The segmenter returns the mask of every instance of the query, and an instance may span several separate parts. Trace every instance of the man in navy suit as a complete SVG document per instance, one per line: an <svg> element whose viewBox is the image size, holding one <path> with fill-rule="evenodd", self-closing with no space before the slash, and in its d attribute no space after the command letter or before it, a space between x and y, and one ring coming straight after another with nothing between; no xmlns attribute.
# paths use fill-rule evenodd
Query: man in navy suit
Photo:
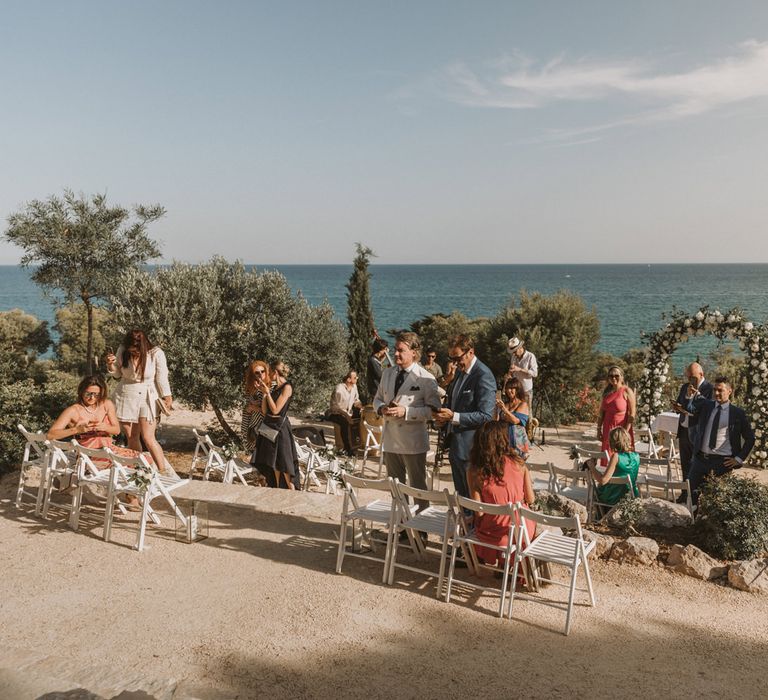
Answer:
<svg viewBox="0 0 768 700"><path fill-rule="evenodd" d="M449 342L449 360L456 363L457 367L456 375L448 391L447 406L434 413L436 421L446 429L449 442L449 457L455 489L459 495L469 497L467 478L467 471L469 467L469 456L476 430L486 422L493 420L495 406L496 382L492 371L475 356L474 343L471 337L462 334L453 337Z"/></svg>
<svg viewBox="0 0 768 700"><path fill-rule="evenodd" d="M714 399L707 399L696 389L690 385L687 391L688 411L698 417L698 428L693 445L694 453L689 476L693 502L698 503L699 488L704 478L713 473L718 477L741 467L755 444L755 436L744 410L730 403L732 387L728 379L724 377L716 377L713 389Z"/></svg>
<svg viewBox="0 0 768 700"><path fill-rule="evenodd" d="M713 386L705 379L703 369L699 363L694 362L687 367L685 373L688 381L682 384L676 401L672 406L680 415L677 434L678 438L681 468L684 480L688 478L693 454L693 445L698 424L698 416L689 414L686 408L688 401L687 395L689 387L696 389L700 395L707 399L712 399Z"/></svg>

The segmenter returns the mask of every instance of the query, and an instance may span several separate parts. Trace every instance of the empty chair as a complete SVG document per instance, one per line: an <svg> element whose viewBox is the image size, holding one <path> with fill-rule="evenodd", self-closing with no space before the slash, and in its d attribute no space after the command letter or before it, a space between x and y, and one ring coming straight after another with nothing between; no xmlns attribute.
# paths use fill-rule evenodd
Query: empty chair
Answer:
<svg viewBox="0 0 768 700"><path fill-rule="evenodd" d="M588 503L589 495L588 476L585 471L578 469L568 469L557 467L553 464L549 462L548 466L549 474L549 491L586 505Z"/></svg>
<svg viewBox="0 0 768 700"><path fill-rule="evenodd" d="M361 424L365 432L365 436L363 446L363 460L361 470L363 474L369 454L373 451L378 457L379 468L378 471L378 478L381 478L383 467L383 453L381 448L383 432L383 418L376 413L372 406L367 406L362 409L361 416Z"/></svg>
<svg viewBox="0 0 768 700"><path fill-rule="evenodd" d="M644 495L646 498L654 495L658 495L660 491L664 493L664 498L671 501L675 500L677 491L686 494L685 504L690 513L693 513L693 505L690 490L689 479L679 480L669 479L664 476L651 474L639 474L637 484L644 487ZM656 490L653 494L649 491L652 487Z"/></svg>
<svg viewBox="0 0 768 700"><path fill-rule="evenodd" d="M392 495L391 479L368 480L343 473L344 495L341 518L336 573L341 573L344 557L351 556L383 563L382 584L388 581L389 566L394 528L400 516L400 512ZM387 536L384 557L375 556L377 549L375 540L372 536L371 527L375 525L386 528ZM358 499L358 490L372 490L391 497L377 499L362 506ZM371 554L362 553L356 545L364 540L368 543ZM349 526L352 528L351 549L347 551L348 533ZM359 525L360 533L356 536L355 525Z"/></svg>
<svg viewBox="0 0 768 700"><path fill-rule="evenodd" d="M533 487L536 492L550 489L551 477L550 466L551 462L543 463L538 463L527 460L526 465L530 473Z"/></svg>
<svg viewBox="0 0 768 700"><path fill-rule="evenodd" d="M25 444L20 467L19 479L15 503L16 507L20 508L25 495L35 499L36 505L36 513L39 513L42 506L42 483L44 479L47 460L47 441L45 433L28 431L21 423L17 427L25 440ZM40 469L40 485L36 493L25 490L27 472L34 468Z"/></svg>
<svg viewBox="0 0 768 700"><path fill-rule="evenodd" d="M48 449L46 467L41 478L40 490L38 499L39 513L45 520L47 518L54 486L54 481L58 478L60 482L68 485L76 483L78 454L73 443L59 440L51 440L47 442ZM71 510L71 503L63 508Z"/></svg>
<svg viewBox="0 0 768 700"><path fill-rule="evenodd" d="M322 486L321 476L325 481L325 493L336 493L336 487L338 476L341 470L336 460L321 455L319 449L307 438L295 440L297 447L297 453L300 447L299 457L300 467L303 459L306 470L303 483L302 490L308 491L311 483L317 486Z"/></svg>
<svg viewBox="0 0 768 700"><path fill-rule="evenodd" d="M400 568L434 577L434 572L413 566L397 563L397 555L399 547L399 536L401 532L406 532L411 549L415 549L421 560L428 551L428 536L433 535L441 540L439 555L440 559L437 576L436 597L442 597L443 585L449 544L454 536L456 514L451 505L448 490L439 491L418 489L401 483L395 478L392 485L392 495L401 516L395 520L390 557L388 583L392 585L394 581L395 568ZM420 510L409 503L408 498L418 501L429 502L428 506Z"/></svg>
<svg viewBox="0 0 768 700"><path fill-rule="evenodd" d="M254 467L238 457L226 457L223 448L214 444L208 434L202 434L192 429L197 441L190 469L189 476L191 480L194 471L200 463L204 461L203 480L208 480L213 472L220 474L223 483L233 483L236 477L244 485L248 485L244 477L255 471ZM176 479L180 478L171 469L171 473Z"/></svg>
<svg viewBox="0 0 768 700"><path fill-rule="evenodd" d="M652 430L649 428L636 428L634 432L635 441L634 446L634 450L643 457L648 457L656 459L661 457L659 446L656 444Z"/></svg>
<svg viewBox="0 0 768 700"><path fill-rule="evenodd" d="M565 605L555 601L545 600L535 595L527 595L526 599L566 610L565 634L569 635L575 594L576 590L588 592L591 607L596 604L588 563L588 555L595 545L594 541L588 543L584 540L579 517L557 517L535 512L520 505L518 511L520 522L512 577L514 581L521 564L527 560L534 564L531 568L532 576L539 581L546 581L556 585L569 587L568 601ZM570 570L570 580L568 584L541 576L535 567L535 562L546 562L563 566ZM567 536L549 529L530 540L526 523L532 520L540 525L574 531L576 536ZM577 589L576 581L579 567L583 567L587 589ZM509 617L511 620L515 594L514 585L511 589L509 605Z"/></svg>

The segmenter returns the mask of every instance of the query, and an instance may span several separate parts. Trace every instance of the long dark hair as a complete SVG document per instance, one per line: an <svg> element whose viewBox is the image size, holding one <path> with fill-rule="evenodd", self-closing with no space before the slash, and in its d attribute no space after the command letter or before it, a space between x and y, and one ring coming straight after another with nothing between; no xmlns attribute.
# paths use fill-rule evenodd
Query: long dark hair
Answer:
<svg viewBox="0 0 768 700"><path fill-rule="evenodd" d="M484 424L476 431L471 449L470 460L471 465L477 468L483 481L493 478L497 481L502 481L504 474L504 466L506 458L511 458L507 423L499 421L491 421Z"/></svg>
<svg viewBox="0 0 768 700"><path fill-rule="evenodd" d="M507 389L512 389L515 397L518 401L523 401L527 399L527 395L521 381L517 377L513 377L506 380L502 390L502 398L506 403L508 399L507 394Z"/></svg>
<svg viewBox="0 0 768 700"><path fill-rule="evenodd" d="M103 377L99 375L90 375L83 378L79 384L77 390L78 402L84 405L84 395L87 388L91 386L98 386L100 390L99 404L106 400L108 397L108 391L106 383Z"/></svg>
<svg viewBox="0 0 768 700"><path fill-rule="evenodd" d="M142 329L132 329L126 333L123 342L122 367L127 368L131 357L134 354L138 356L137 371L137 375L144 381L147 356L153 346Z"/></svg>

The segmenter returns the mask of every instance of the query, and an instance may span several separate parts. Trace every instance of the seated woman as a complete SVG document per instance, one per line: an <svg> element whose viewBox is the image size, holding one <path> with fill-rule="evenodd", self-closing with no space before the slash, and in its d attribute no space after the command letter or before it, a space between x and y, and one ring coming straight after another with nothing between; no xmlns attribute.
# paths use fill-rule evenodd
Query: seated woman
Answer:
<svg viewBox="0 0 768 700"><path fill-rule="evenodd" d="M526 430L530 416L530 411L527 401L527 396L520 379L512 377L506 380L501 393L501 397L497 399L497 419L507 424L510 444L512 448L517 450L521 457L526 460L530 451L530 441Z"/></svg>
<svg viewBox="0 0 768 700"><path fill-rule="evenodd" d="M331 396L329 411L327 415L327 419L339 426L344 450L348 455L352 455L354 448L353 429L357 429L359 422L360 410L362 406L360 400L357 386L358 376L356 370L349 370L341 382L335 388Z"/></svg>
<svg viewBox="0 0 768 700"><path fill-rule="evenodd" d="M518 451L512 448L509 443L507 424L500 421L485 423L476 433L470 455L471 466L467 473L470 496L474 500L492 504L522 503L528 507L534 502L535 496L529 471ZM508 539L509 518L505 516L483 514L476 516L475 526L477 538L484 542L498 546L506 546ZM478 557L489 566L501 565L501 553L495 549L476 547ZM535 533L535 522L527 522L529 535L532 540Z"/></svg>
<svg viewBox="0 0 768 700"><path fill-rule="evenodd" d="M54 422L46 435L47 439L56 440L74 438L84 447L93 449L110 448L113 452L125 456L136 456L136 451L114 445L113 438L120 433L120 427L113 402L108 397L106 384L102 376L92 375L84 378L77 387L78 401L64 410ZM97 467L108 468L110 464L96 464Z"/></svg>
<svg viewBox="0 0 768 700"><path fill-rule="evenodd" d="M610 477L621 477L629 475L631 480L635 496L639 495L636 483L640 462L640 458L637 452L632 451L632 438L627 430L622 427L616 427L611 430L609 436L609 444L612 454L607 467L602 474L597 468L596 461L593 457L583 464L590 472L595 482L598 486L597 491L598 500L601 504L613 506L627 493L628 487L624 484L608 484Z"/></svg>

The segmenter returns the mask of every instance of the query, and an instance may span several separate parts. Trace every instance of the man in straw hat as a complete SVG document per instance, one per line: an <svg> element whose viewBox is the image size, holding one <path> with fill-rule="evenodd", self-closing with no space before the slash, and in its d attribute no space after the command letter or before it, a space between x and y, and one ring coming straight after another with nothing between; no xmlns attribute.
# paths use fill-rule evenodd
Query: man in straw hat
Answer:
<svg viewBox="0 0 768 700"><path fill-rule="evenodd" d="M508 342L508 353L511 357L511 362L507 377L519 379L526 394L529 407L533 406L532 399L533 379L538 376L538 366L536 357L533 353L525 349L523 341L517 337L513 337Z"/></svg>

